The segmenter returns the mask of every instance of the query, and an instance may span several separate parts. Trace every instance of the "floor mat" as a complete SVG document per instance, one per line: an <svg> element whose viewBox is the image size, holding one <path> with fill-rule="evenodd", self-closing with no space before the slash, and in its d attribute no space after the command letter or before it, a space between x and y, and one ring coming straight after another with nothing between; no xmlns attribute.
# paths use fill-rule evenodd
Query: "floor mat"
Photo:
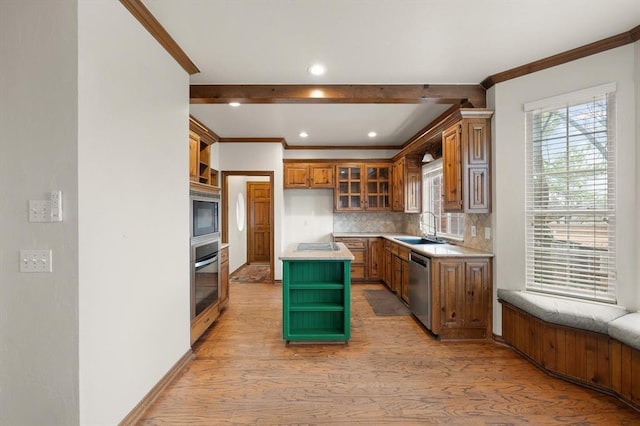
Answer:
<svg viewBox="0 0 640 426"><path fill-rule="evenodd" d="M271 282L270 275L270 266L267 264L251 264L249 265L244 265L232 274L230 275L229 279L230 283L260 283Z"/></svg>
<svg viewBox="0 0 640 426"><path fill-rule="evenodd" d="M400 301L396 295L387 290L374 290L368 289L363 291L367 300L377 316L401 316L410 315L409 309Z"/></svg>

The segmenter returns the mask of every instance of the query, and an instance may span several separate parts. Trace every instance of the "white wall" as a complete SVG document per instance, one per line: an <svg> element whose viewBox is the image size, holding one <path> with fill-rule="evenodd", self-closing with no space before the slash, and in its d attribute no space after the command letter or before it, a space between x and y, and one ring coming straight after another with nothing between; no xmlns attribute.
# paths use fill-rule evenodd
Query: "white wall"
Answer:
<svg viewBox="0 0 640 426"><path fill-rule="evenodd" d="M640 212L640 148L638 148L638 144L640 144L640 41L635 43L635 68L634 75L636 103L636 171L635 175L636 181L636 212ZM636 263L638 270L636 274L636 298L635 305L637 309L640 309L640 247L636 245ZM640 226L636 221L636 241L640 243Z"/></svg>
<svg viewBox="0 0 640 426"><path fill-rule="evenodd" d="M76 1L10 1L0 0L0 391L0 425L79 424L78 353L78 258L77 171L76 147L77 141L77 14ZM53 189L63 190L64 217L62 223L28 223L28 199L43 199ZM18 274L19 249L51 249L53 253L53 272L45 274Z"/></svg>
<svg viewBox="0 0 640 426"><path fill-rule="evenodd" d="M78 182L79 210L79 287L80 425L118 424L189 348L189 310L188 149L188 75L118 1L107 0L80 0L78 10L79 89Z"/></svg>
<svg viewBox="0 0 640 426"><path fill-rule="evenodd" d="M246 188L247 176L229 176L227 190L229 203L227 207L228 220L229 264L230 273L234 273L237 269L245 264L247 260L246 204ZM239 195L242 195L245 203L245 215L243 223L242 221L243 228L241 231L238 227L238 223L236 219L236 208Z"/></svg>
<svg viewBox="0 0 640 426"><path fill-rule="evenodd" d="M635 98L638 70L633 44L622 47L498 84L488 92L488 104L496 110L493 118L494 190L493 226L494 230L494 288L524 289L525 266L524 175L525 164L523 103L563 94L609 82L617 82L617 213L618 301L630 309L640 309L639 279L637 225L638 164L636 119L637 115L637 102ZM496 301L494 315L494 333L501 335L501 307Z"/></svg>
<svg viewBox="0 0 640 426"><path fill-rule="evenodd" d="M282 277L282 262L278 259L282 251L283 197L283 167L282 163L283 149L282 145L278 143L221 143L219 149L219 163L222 171L274 171L274 192L273 196L274 208L274 246L274 278L279 281ZM231 196L228 200L234 200Z"/></svg>
<svg viewBox="0 0 640 426"><path fill-rule="evenodd" d="M286 189L284 193L284 217L287 225L284 230L283 241L285 247L292 243L307 242L332 242L334 193L332 189Z"/></svg>

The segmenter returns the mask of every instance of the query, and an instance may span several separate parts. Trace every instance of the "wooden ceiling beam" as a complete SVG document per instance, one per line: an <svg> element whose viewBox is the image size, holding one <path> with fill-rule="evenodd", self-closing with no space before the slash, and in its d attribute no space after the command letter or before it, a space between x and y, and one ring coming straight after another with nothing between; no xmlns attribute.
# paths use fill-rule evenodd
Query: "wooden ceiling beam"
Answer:
<svg viewBox="0 0 640 426"><path fill-rule="evenodd" d="M486 91L480 84L466 85L441 85L418 84L414 85L190 85L190 104L222 104L232 102L238 102L248 104L268 104L275 103L298 104L418 104L429 103L458 105L468 103L476 107L486 107Z"/></svg>

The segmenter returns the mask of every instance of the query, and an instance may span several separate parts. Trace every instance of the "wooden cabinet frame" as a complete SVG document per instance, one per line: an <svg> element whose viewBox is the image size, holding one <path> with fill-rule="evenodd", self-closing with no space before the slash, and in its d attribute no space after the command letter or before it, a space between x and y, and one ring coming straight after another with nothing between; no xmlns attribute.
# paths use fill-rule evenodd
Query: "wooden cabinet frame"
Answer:
<svg viewBox="0 0 640 426"><path fill-rule="evenodd" d="M441 340L468 339L486 339L492 335L492 285L491 258L433 258L431 263L432 269L432 331L439 336Z"/></svg>
<svg viewBox="0 0 640 426"><path fill-rule="evenodd" d="M335 164L323 162L305 162L291 161L283 160L284 171L283 182L285 189L294 188L334 188L335 184Z"/></svg>
<svg viewBox="0 0 640 426"><path fill-rule="evenodd" d="M190 116L189 127L189 177L190 181L218 187L218 171L212 168L211 153L211 146L219 140L219 137L209 129L194 118Z"/></svg>
<svg viewBox="0 0 640 426"><path fill-rule="evenodd" d="M445 211L450 212L479 213L489 213L491 209L491 151L490 118L493 112L488 110L461 109L462 120L445 130L442 136L443 164L443 202Z"/></svg>
<svg viewBox="0 0 640 426"><path fill-rule="evenodd" d="M334 193L334 211L391 211L392 187L392 162L354 162L352 163L336 163L336 181Z"/></svg>

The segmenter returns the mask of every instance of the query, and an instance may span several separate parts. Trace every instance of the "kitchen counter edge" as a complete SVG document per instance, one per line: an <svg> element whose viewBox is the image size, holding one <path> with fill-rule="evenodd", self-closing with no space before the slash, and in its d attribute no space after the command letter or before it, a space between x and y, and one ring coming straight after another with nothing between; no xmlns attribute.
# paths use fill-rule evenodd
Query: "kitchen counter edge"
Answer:
<svg viewBox="0 0 640 426"><path fill-rule="evenodd" d="M478 250L452 244L447 243L443 244L413 245L396 240L397 237L417 237L412 235L397 233L368 233L346 232L338 232L332 234L334 238L338 238L342 237L347 238L370 238L381 237L400 245L406 247L419 254L425 255L432 258L470 257L492 258L494 254L489 252L485 252Z"/></svg>
<svg viewBox="0 0 640 426"><path fill-rule="evenodd" d="M293 243L288 246L279 257L280 260L354 260L354 256L344 244L339 242L335 244L341 249L337 251L328 251L310 250L298 251L297 248L299 243Z"/></svg>

